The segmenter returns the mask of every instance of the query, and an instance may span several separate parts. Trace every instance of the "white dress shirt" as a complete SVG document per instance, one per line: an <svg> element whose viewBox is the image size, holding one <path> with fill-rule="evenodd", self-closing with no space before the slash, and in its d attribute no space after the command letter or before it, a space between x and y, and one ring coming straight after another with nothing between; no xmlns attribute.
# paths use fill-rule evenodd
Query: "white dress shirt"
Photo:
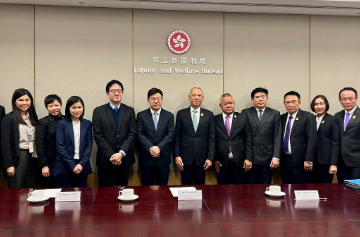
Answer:
<svg viewBox="0 0 360 237"><path fill-rule="evenodd" d="M192 111L196 110L198 112L196 113L197 119L197 126L199 123L201 114L200 116L200 106L198 109L194 109L190 106L191 119L193 119L193 116L194 112Z"/></svg>
<svg viewBox="0 0 360 237"><path fill-rule="evenodd" d="M79 150L80 152L80 123L81 125L80 121L72 121L73 128L74 132L74 140L75 150L74 159L78 160L80 157Z"/></svg>
<svg viewBox="0 0 360 237"><path fill-rule="evenodd" d="M296 112L292 115L293 119L292 117L290 128L289 140L288 145L288 153L285 154L291 154L291 130L292 128L297 115L298 111ZM288 112L287 120L285 125L285 129L283 137L285 137L286 133L287 123L288 125L289 118L291 115Z"/></svg>
<svg viewBox="0 0 360 237"><path fill-rule="evenodd" d="M319 117L316 116L317 127L317 131L318 130L321 123L325 114L323 116Z"/></svg>

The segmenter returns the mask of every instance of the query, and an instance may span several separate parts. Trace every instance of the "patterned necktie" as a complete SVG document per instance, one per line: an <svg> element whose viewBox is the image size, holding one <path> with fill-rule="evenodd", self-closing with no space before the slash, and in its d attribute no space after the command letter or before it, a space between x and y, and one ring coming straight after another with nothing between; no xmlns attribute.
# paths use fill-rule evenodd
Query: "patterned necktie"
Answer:
<svg viewBox="0 0 360 237"><path fill-rule="evenodd" d="M115 112L118 112L119 108L117 107L114 108Z"/></svg>
<svg viewBox="0 0 360 237"><path fill-rule="evenodd" d="M230 119L229 121L230 116L226 116L225 125L228 135L230 136L231 127L230 126ZM230 154L232 152L231 148L230 146L229 150Z"/></svg>
<svg viewBox="0 0 360 237"><path fill-rule="evenodd" d="M197 131L198 124L197 120L198 122L197 118L197 114L196 116L197 111L195 110L193 110L193 119L192 120L195 132Z"/></svg>
<svg viewBox="0 0 360 237"><path fill-rule="evenodd" d="M155 130L157 130L158 123L157 118L158 113L156 112L154 112L154 122Z"/></svg>
<svg viewBox="0 0 360 237"><path fill-rule="evenodd" d="M259 110L259 119L260 123L263 117L263 111L261 110Z"/></svg>
<svg viewBox="0 0 360 237"><path fill-rule="evenodd" d="M283 143L283 153L285 153L285 154L289 152L289 146L288 148L289 139L291 128L291 121L293 117L291 116L290 116L287 124L286 131Z"/></svg>
<svg viewBox="0 0 360 237"><path fill-rule="evenodd" d="M346 116L347 114L345 121L344 127L344 131L345 131L350 120L350 114L348 111L347 113Z"/></svg>

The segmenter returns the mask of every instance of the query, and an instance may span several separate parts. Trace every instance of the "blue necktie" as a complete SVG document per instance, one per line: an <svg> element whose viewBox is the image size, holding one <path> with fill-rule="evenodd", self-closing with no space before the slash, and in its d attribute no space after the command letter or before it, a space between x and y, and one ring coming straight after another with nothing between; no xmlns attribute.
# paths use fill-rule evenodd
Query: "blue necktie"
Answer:
<svg viewBox="0 0 360 237"><path fill-rule="evenodd" d="M118 112L119 108L117 107L114 108L115 112Z"/></svg>
<svg viewBox="0 0 360 237"><path fill-rule="evenodd" d="M158 120L157 122L157 117L158 113L156 112L154 112L154 122L155 130L157 130Z"/></svg>
<svg viewBox="0 0 360 237"><path fill-rule="evenodd" d="M263 111L261 110L259 110L259 119L260 123L263 117Z"/></svg>
<svg viewBox="0 0 360 237"><path fill-rule="evenodd" d="M291 116L290 116L287 124L286 131L283 143L283 153L285 153L285 154L289 152L289 146L288 148L289 139L291 128L291 121L293 117Z"/></svg>

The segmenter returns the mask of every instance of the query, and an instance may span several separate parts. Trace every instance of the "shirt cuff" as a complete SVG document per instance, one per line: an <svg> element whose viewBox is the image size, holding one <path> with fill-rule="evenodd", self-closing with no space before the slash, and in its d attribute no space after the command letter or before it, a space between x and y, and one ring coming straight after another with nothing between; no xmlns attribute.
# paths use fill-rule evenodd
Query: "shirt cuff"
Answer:
<svg viewBox="0 0 360 237"><path fill-rule="evenodd" d="M306 161L307 163L312 164L314 163L310 161Z"/></svg>
<svg viewBox="0 0 360 237"><path fill-rule="evenodd" d="M274 157L271 159L279 160L281 159Z"/></svg>
<svg viewBox="0 0 360 237"><path fill-rule="evenodd" d="M123 157L126 157L126 153L122 150L120 150L119 153L121 153L125 156Z"/></svg>

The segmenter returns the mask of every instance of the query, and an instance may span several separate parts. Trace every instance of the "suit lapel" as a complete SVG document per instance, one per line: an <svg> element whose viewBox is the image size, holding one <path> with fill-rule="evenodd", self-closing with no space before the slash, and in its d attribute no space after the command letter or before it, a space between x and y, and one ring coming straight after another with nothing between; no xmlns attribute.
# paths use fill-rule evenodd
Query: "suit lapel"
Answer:
<svg viewBox="0 0 360 237"><path fill-rule="evenodd" d="M202 125L204 121L204 118L203 113L201 107L200 110L200 114L198 116L199 121L198 126L196 133L199 133L197 132L201 129L200 128Z"/></svg>
<svg viewBox="0 0 360 237"><path fill-rule="evenodd" d="M223 118L223 114L222 113L218 116L216 116L217 121L220 126L221 129L223 130L224 134L228 135L224 122Z"/></svg>
<svg viewBox="0 0 360 237"><path fill-rule="evenodd" d="M105 111L110 121L110 122L116 132L116 126L113 114L112 113L112 109L110 105L108 103L105 107Z"/></svg>
<svg viewBox="0 0 360 237"><path fill-rule="evenodd" d="M165 110L161 109L161 116L159 117L158 124L156 132L156 134L162 124L165 118L164 113Z"/></svg>
<svg viewBox="0 0 360 237"><path fill-rule="evenodd" d="M299 109L297 113L296 117L292 118L294 119L294 122L290 133L290 137L291 137L296 128L297 125L299 120L301 119L302 111Z"/></svg>
<svg viewBox="0 0 360 237"><path fill-rule="evenodd" d="M152 128L155 132L156 134L156 131L153 119L152 118L152 114L150 109L148 109L146 113L146 118L148 119L149 125L150 123ZM159 128L159 124L158 122L158 126Z"/></svg>
<svg viewBox="0 0 360 237"><path fill-rule="evenodd" d="M322 120L318 129L319 132L321 128L322 131L322 127L323 127L325 122L326 122L327 119L326 118L328 115L326 112ZM315 114L315 119L316 121L317 117Z"/></svg>
<svg viewBox="0 0 360 237"><path fill-rule="evenodd" d="M344 130L344 121L345 111L344 110L340 112L340 121L339 121L341 133L343 136Z"/></svg>
<svg viewBox="0 0 360 237"><path fill-rule="evenodd" d="M230 133L230 137L232 136L234 129L235 126L238 120L238 113L234 112L232 121Z"/></svg>
<svg viewBox="0 0 360 237"><path fill-rule="evenodd" d="M74 147L75 147L74 140L74 132L72 122L68 121L66 121L66 127L69 133L70 137L71 140Z"/></svg>
<svg viewBox="0 0 360 237"><path fill-rule="evenodd" d="M268 108L266 108L263 112L263 116L260 124L260 128L259 131L260 131L262 127L265 123L266 121L269 117L270 113L270 109ZM266 111L267 111L266 113L264 112Z"/></svg>
<svg viewBox="0 0 360 237"><path fill-rule="evenodd" d="M289 113L286 113L281 116L282 122L282 137L284 137L285 131L286 122L288 114Z"/></svg>
<svg viewBox="0 0 360 237"><path fill-rule="evenodd" d="M86 125L85 121L82 120L80 124L80 155L79 153L81 159L81 157L82 153L81 155L82 148L85 144L85 139L86 129Z"/></svg>
<svg viewBox="0 0 360 237"><path fill-rule="evenodd" d="M354 112L351 118L350 119L350 120L345 131L343 132L346 133L349 129L349 127L351 127L355 120L358 119L359 115L360 117L360 109L357 107ZM345 117L345 113L344 111L344 115Z"/></svg>
<svg viewBox="0 0 360 237"><path fill-rule="evenodd" d="M122 105L124 104L120 105L119 121L117 131L118 133L122 125L122 122L124 118L125 111L126 109L124 105Z"/></svg>
<svg viewBox="0 0 360 237"><path fill-rule="evenodd" d="M191 127L194 134L196 133L193 125L192 120L191 114L192 112L191 107L188 107L188 109L185 109L185 119L189 125ZM198 130L199 128L200 123L199 121Z"/></svg>
<svg viewBox="0 0 360 237"><path fill-rule="evenodd" d="M258 129L260 126L260 124L256 108L254 107L252 107L251 110L251 117L252 115L254 122L255 120L256 126Z"/></svg>

